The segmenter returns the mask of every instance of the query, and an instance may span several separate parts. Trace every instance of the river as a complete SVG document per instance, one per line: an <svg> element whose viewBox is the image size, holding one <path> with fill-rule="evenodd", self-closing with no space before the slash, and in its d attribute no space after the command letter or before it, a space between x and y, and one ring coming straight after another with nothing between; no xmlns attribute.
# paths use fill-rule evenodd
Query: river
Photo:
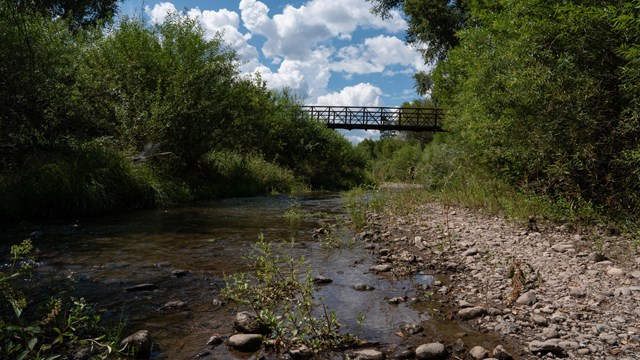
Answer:
<svg viewBox="0 0 640 360"><path fill-rule="evenodd" d="M224 276L249 269L247 258L260 233L279 250L293 241L292 256L305 256L312 268L314 276L321 275L334 280L331 284L319 286L317 291L327 307L335 311L340 321L355 329L358 314L365 314L360 331L363 339L378 343L387 353L398 347L436 341L452 344L464 332L466 339L489 348L499 343L496 339L472 330L468 325L447 319L436 298L416 303L389 304L389 299L400 296L415 297L416 285L428 286L434 278L428 274L422 274L406 279L395 279L369 272L375 258L360 243L335 249L327 249L311 236L321 219L315 216L292 222L283 215L294 205L307 214L321 213L344 217L341 198L338 194L322 194L293 199L286 196L238 198L199 203L165 209L139 211L100 218L75 224L40 227L43 236L33 242L40 251L41 272L50 272L72 284L72 290L96 305L104 318L116 321L122 316L126 321L125 336L140 329L149 330L155 342L153 359L189 359L193 358L242 359L251 356L229 350L224 345L213 348L206 344L212 334L232 334L233 319L238 308L232 304L217 307L214 302L224 284ZM420 323L426 329L419 336L401 337L398 333L402 324ZM158 311L164 303L178 300L187 303L189 310L166 312ZM150 291L129 291L125 289L140 284L152 284L158 288ZM344 226L335 233L347 242L355 235ZM373 287L374 291L355 291L354 284L364 284ZM3 236L5 245L9 236L19 240L17 232L7 231ZM186 276L174 277L176 270L189 271Z"/></svg>

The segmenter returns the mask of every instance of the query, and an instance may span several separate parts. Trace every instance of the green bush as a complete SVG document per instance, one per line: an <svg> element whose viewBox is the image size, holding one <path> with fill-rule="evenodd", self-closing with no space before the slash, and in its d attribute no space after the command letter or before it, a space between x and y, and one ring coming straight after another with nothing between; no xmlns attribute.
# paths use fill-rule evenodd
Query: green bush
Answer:
<svg viewBox="0 0 640 360"><path fill-rule="evenodd" d="M276 192L290 192L302 186L291 171L276 164L270 163L257 155L243 155L230 151L211 151L201 161L202 174L199 179L199 183L196 187L199 198L206 198L239 195L261 195Z"/></svg>

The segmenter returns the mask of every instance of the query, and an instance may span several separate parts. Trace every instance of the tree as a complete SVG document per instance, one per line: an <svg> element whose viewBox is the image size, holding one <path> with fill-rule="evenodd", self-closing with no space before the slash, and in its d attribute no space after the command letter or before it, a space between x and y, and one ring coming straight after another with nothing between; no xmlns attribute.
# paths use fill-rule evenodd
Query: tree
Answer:
<svg viewBox="0 0 640 360"><path fill-rule="evenodd" d="M379 15L383 18L391 17L391 10L400 9L408 16L407 42L421 47L426 62L432 62L446 58L448 50L458 45L457 32L466 27L469 19L468 6L468 1L463 0L366 0L374 4L372 12Z"/></svg>
<svg viewBox="0 0 640 360"><path fill-rule="evenodd" d="M17 9L37 11L52 18L61 18L67 20L73 28L93 26L104 20L110 20L117 11L119 0L9 0L15 3Z"/></svg>

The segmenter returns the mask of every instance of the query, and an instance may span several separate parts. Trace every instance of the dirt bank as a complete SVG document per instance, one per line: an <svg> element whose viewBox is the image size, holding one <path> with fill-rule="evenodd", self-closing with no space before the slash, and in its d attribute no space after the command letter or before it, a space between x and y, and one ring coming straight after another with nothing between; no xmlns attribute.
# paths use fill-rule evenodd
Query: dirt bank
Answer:
<svg viewBox="0 0 640 360"><path fill-rule="evenodd" d="M459 207L451 207L429 202L406 214L399 216L382 211L368 214L369 229L358 237L370 243L379 264L391 264L391 271L398 276L405 276L410 272L421 271L438 274L442 282L431 289L443 301L450 303L452 316L464 319L480 330L500 333L509 342L515 341L520 347L519 358L562 357L585 359L640 359L640 254L638 246L612 229L577 229L570 224L557 225L540 221L532 221L527 226ZM418 261L412 261L411 255L415 255Z"/></svg>

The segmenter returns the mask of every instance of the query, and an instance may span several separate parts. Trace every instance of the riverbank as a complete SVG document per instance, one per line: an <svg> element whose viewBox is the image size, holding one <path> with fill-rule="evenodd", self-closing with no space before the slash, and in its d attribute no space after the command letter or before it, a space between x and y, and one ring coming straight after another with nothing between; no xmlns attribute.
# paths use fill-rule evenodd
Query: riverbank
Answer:
<svg viewBox="0 0 640 360"><path fill-rule="evenodd" d="M477 211L431 202L420 205L399 215L386 209L368 213L368 229L359 235L375 253L377 263L391 265L390 271L400 277L418 270L435 274L440 279L431 290L451 309L449 316L465 320L475 328L489 332L497 332L507 342L514 341L521 350L514 358L533 359L550 353L556 356L586 359L606 359L610 358L635 359L640 358L640 256L638 245L611 229L579 229L570 224L559 225L533 220L526 226L508 221L499 216L490 216ZM407 260L407 254L416 255L417 265ZM464 343L464 333L459 338ZM465 344L468 349L475 344Z"/></svg>

